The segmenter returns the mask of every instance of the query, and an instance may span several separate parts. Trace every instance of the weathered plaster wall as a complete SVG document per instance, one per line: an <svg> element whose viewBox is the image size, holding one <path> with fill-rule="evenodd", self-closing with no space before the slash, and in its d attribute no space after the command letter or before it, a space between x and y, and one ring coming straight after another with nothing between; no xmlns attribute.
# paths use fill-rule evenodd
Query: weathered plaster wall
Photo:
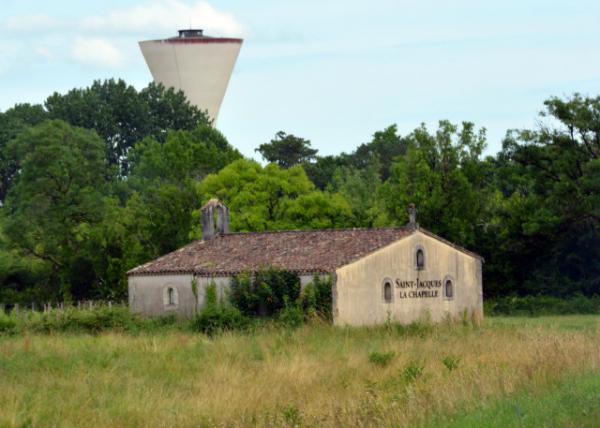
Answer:
<svg viewBox="0 0 600 428"><path fill-rule="evenodd" d="M424 317L430 317L432 321L439 321L448 316L457 317L465 310L479 317L483 316L481 269L482 261L418 231L411 236L390 245L356 262L338 269L336 273L334 312L334 321L336 325L371 325L385 322L388 318L403 323L408 323ZM437 297L410 297L402 298L403 292L418 291L422 290L398 287L397 280L401 282L406 281L418 281L438 280L442 281L442 287L433 289L437 291ZM416 270L415 251L419 247L425 251L425 270ZM383 292L383 284L386 277L392 280L392 299L390 303L385 302ZM444 281L448 276L453 282L453 299L444 298Z"/></svg>
<svg viewBox="0 0 600 428"><path fill-rule="evenodd" d="M174 312L183 317L191 317L196 309L195 299L192 290L192 274L186 275L130 276L128 281L129 287L129 305L133 312L148 315L163 315ZM201 277L196 277L198 289L198 308L202 308L205 302L206 289L209 284L214 281L219 299L226 299L230 284L230 277ZM165 290L170 287L177 289L178 305L165 305ZM301 287L305 286L313 280L313 275L300 275Z"/></svg>
<svg viewBox="0 0 600 428"><path fill-rule="evenodd" d="M129 305L131 310L136 313L141 313L145 315L163 315L174 312L181 315L190 317L193 314L195 306L191 284L192 278L191 274L185 275L167 275L145 276L130 276L128 280L129 296ZM177 290L177 305L165 305L165 291L169 286Z"/></svg>

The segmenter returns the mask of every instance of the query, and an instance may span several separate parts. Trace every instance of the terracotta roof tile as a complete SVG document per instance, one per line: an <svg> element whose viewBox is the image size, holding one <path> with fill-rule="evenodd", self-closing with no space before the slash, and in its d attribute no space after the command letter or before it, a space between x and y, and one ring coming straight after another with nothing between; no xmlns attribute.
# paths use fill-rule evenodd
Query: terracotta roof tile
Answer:
<svg viewBox="0 0 600 428"><path fill-rule="evenodd" d="M298 272L332 272L340 267L411 234L412 230L405 228L383 228L381 229L341 229L240 233L225 234L208 241L196 241L184 247L129 271L127 275L147 275L173 273L193 273L206 276L229 275L242 272L255 271L268 266Z"/></svg>

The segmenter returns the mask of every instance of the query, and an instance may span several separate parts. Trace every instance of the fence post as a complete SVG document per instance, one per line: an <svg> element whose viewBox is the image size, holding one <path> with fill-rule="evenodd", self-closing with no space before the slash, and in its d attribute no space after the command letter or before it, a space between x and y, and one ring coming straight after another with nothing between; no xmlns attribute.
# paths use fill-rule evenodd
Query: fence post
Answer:
<svg viewBox="0 0 600 428"><path fill-rule="evenodd" d="M14 309L17 315L19 314L19 305L17 302L14 307Z"/></svg>
<svg viewBox="0 0 600 428"><path fill-rule="evenodd" d="M59 304L60 310L64 310L64 302L61 301Z"/></svg>
<svg viewBox="0 0 600 428"><path fill-rule="evenodd" d="M93 302L91 299L89 302L89 309L92 310L93 308Z"/></svg>
<svg viewBox="0 0 600 428"><path fill-rule="evenodd" d="M77 303L77 308L80 309L81 309L81 302L79 299Z"/></svg>

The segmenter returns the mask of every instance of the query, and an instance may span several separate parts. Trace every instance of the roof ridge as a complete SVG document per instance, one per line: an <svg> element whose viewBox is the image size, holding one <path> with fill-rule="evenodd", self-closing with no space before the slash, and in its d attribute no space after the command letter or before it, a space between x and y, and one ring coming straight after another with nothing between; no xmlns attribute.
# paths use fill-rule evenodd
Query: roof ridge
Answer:
<svg viewBox="0 0 600 428"><path fill-rule="evenodd" d="M231 235L242 235L251 234L255 235L260 234L268 234L291 233L299 233L322 232L332 232L355 231L371 231L394 230L405 230L409 229L405 226L400 227L377 227L371 228L367 227L347 228L339 228L317 229L298 229L276 230L254 231L245 232L243 231L231 232L224 234L217 235L220 237Z"/></svg>

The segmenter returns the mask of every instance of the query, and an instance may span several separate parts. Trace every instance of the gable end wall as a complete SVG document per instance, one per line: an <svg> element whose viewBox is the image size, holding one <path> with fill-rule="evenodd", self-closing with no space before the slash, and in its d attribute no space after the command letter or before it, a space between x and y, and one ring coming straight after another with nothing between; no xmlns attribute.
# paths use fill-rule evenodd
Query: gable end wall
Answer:
<svg viewBox="0 0 600 428"><path fill-rule="evenodd" d="M435 322L440 321L448 317L455 318L461 317L465 311L481 320L483 316L481 260L421 232L417 232L346 266L339 268L336 272L334 321L335 325L370 325L384 323L389 319L396 322L407 323L427 318ZM397 282L412 281L415 285L417 281L442 281L442 287L429 289L401 288ZM391 303L386 303L383 296L383 284L386 277L392 280L393 299ZM421 247L425 252L425 270L417 270L415 264L415 250ZM408 297L410 291L437 290L437 297ZM454 297L448 300L444 295L444 282L445 278L452 278Z"/></svg>

